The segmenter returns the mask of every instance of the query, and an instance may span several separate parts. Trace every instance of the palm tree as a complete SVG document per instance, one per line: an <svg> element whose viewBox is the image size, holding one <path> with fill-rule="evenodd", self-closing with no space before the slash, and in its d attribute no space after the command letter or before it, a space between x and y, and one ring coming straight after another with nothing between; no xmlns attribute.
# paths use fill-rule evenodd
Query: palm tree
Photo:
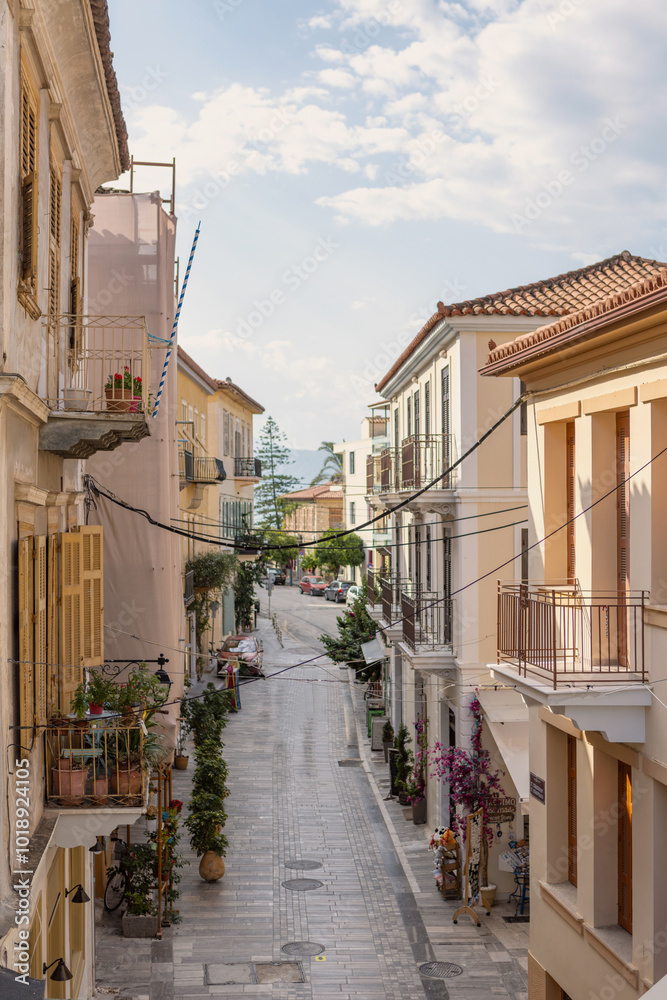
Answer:
<svg viewBox="0 0 667 1000"><path fill-rule="evenodd" d="M334 442L327 441L323 441L317 450L325 452L326 457L321 469L311 482L311 486L314 486L325 481L329 481L335 483L342 483L344 478L343 455L334 452Z"/></svg>

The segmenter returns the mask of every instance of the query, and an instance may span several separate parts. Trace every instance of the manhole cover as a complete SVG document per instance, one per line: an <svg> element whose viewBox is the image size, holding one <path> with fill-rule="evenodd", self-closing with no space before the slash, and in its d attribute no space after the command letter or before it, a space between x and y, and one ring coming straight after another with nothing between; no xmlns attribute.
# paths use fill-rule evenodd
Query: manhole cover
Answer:
<svg viewBox="0 0 667 1000"><path fill-rule="evenodd" d="M313 860L301 859L303 860L296 859L285 862L285 867L290 869L301 870L314 870L322 868L322 864Z"/></svg>
<svg viewBox="0 0 667 1000"><path fill-rule="evenodd" d="M434 979L443 979L452 978L462 974L463 970L461 967L453 963L445 962L430 962L419 966L419 972L423 977Z"/></svg>
<svg viewBox="0 0 667 1000"><path fill-rule="evenodd" d="M320 888L325 884L320 881L306 878L304 879L297 879L287 880L281 884L286 888L295 891L308 891Z"/></svg>
<svg viewBox="0 0 667 1000"><path fill-rule="evenodd" d="M340 767L358 767L363 765L363 761L360 759L346 759L342 760L339 760L338 763Z"/></svg>
<svg viewBox="0 0 667 1000"><path fill-rule="evenodd" d="M314 942L306 941L290 942L281 948L282 952L288 955L299 956L314 956L322 954L326 948L322 945Z"/></svg>

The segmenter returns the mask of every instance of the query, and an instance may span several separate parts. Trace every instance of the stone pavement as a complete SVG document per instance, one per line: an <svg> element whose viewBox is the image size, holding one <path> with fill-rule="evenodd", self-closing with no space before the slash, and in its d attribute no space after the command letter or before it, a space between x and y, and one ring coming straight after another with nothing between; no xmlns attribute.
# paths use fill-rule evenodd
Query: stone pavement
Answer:
<svg viewBox="0 0 667 1000"><path fill-rule="evenodd" d="M218 883L206 884L199 878L196 858L188 851L185 830L181 839L190 865L182 870L181 923L165 930L163 941L122 939L117 915L105 915L97 930L97 985L120 990L120 996L137 1000L192 1000L203 997L270 997L279 1000L420 1000L447 996L472 1000L493 995L525 1000L526 925L509 925L494 915L479 929L463 920L455 927L449 915L454 908L435 891L425 829L406 822L399 804L384 801L386 770L381 754L372 754L354 719L364 711L361 691L348 683L348 672L323 660L279 674L280 669L313 656L313 645L287 635L281 648L268 621L260 618L259 631L265 643L265 671L276 676L244 685L241 712L230 716L224 738L229 774L226 874ZM417 965L432 960L454 961L464 967L464 974L447 982L423 979ZM173 795L187 803L192 771L174 772ZM284 945L311 941L323 949L319 956L287 955ZM291 891L283 882L308 878L322 884L311 891ZM311 870L286 864L305 860L321 866ZM339 761L361 757L362 766L339 766ZM304 982L285 982L289 976L303 978Z"/></svg>

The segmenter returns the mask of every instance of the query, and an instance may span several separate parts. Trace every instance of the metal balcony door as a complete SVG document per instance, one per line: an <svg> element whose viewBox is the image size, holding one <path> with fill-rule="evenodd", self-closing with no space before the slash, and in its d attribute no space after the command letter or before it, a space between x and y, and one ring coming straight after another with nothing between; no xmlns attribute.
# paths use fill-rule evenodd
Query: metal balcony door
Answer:
<svg viewBox="0 0 667 1000"><path fill-rule="evenodd" d="M626 602L629 589L629 530L630 526L629 515L629 485L626 481L630 473L630 463L629 412L617 413L616 422L617 526L617 586L619 601L617 612L618 620L617 627L618 661L619 666L628 667L628 628Z"/></svg>

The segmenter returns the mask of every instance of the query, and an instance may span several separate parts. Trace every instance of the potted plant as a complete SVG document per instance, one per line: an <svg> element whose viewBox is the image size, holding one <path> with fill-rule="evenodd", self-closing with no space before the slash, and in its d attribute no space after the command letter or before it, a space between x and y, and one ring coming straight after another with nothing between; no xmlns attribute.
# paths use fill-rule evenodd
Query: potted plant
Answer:
<svg viewBox="0 0 667 1000"><path fill-rule="evenodd" d="M419 718L415 724L416 736L416 748L414 756L414 765L413 772L406 784L408 798L413 810L413 823L420 824L426 822L426 789L427 769L429 752L428 745L428 719Z"/></svg>
<svg viewBox="0 0 667 1000"><path fill-rule="evenodd" d="M128 877L126 896L127 909L122 918L122 929L124 936L145 938L155 936L158 926L156 898L157 881L154 871L155 852L153 844L132 844L123 858L123 869ZM106 872L109 877L116 872L117 868L111 868Z"/></svg>
<svg viewBox="0 0 667 1000"><path fill-rule="evenodd" d="M184 822L190 833L190 847L201 859L199 868L200 876L206 881L215 881L224 875L225 868L223 857L229 844L222 832L227 817L224 808L224 801L228 794L226 783L227 766L222 756L220 733L225 720L210 716L211 731L205 736L195 728L195 771L191 798L189 804L189 816ZM193 701L193 705L202 703Z"/></svg>
<svg viewBox="0 0 667 1000"><path fill-rule="evenodd" d="M492 767L489 752L482 747L482 734L483 716L479 700L474 696L469 707L474 720L470 752L458 747L449 747L436 743L433 750L434 774L442 781L448 783L450 795L459 811L452 819L453 831L465 839L467 815L483 809L481 858L480 863L480 893L490 907L493 903L497 886L488 882L488 849L494 840L494 832L487 820L488 809L496 799L506 795L500 783L502 772Z"/></svg>
<svg viewBox="0 0 667 1000"><path fill-rule="evenodd" d="M59 805L66 806L79 805L83 804L88 774L88 765L71 757L61 757L57 762L56 766L51 769L52 779L52 794L59 799Z"/></svg>
<svg viewBox="0 0 667 1000"><path fill-rule="evenodd" d="M74 693L70 707L72 712L76 718L78 725L84 724L88 710L89 703L84 682L79 684Z"/></svg>
<svg viewBox="0 0 667 1000"><path fill-rule="evenodd" d="M90 792L93 803L100 806L108 804L108 778L103 759L95 763L92 771Z"/></svg>
<svg viewBox="0 0 667 1000"><path fill-rule="evenodd" d="M406 725L402 723L397 732L394 743L395 747L398 751L396 767L397 771L396 780L396 785L398 792L399 803L403 805L409 805L408 794L408 783L410 780L413 761L413 754L408 745L412 742L409 732Z"/></svg>
<svg viewBox="0 0 667 1000"><path fill-rule="evenodd" d="M85 388L63 388L63 401L64 409L70 411L83 411L87 410L90 397L93 391Z"/></svg>
<svg viewBox="0 0 667 1000"><path fill-rule="evenodd" d="M157 808L154 804L150 804L146 810L145 816L146 830L150 834L157 830L157 818L158 812Z"/></svg>
<svg viewBox="0 0 667 1000"><path fill-rule="evenodd" d="M109 678L105 678L99 671L94 671L90 674L86 687L86 691L89 703L89 715L102 715L105 706L114 695L117 685Z"/></svg>
<svg viewBox="0 0 667 1000"><path fill-rule="evenodd" d="M118 412L136 412L142 397L143 384L141 378L133 375L129 366L124 366L123 371L119 373L109 374L104 387L107 401L107 409Z"/></svg>
<svg viewBox="0 0 667 1000"><path fill-rule="evenodd" d="M189 757L185 752L187 738L191 730L190 706L191 702L185 695L181 701L179 727L176 752L174 759L174 767L177 769L187 769Z"/></svg>
<svg viewBox="0 0 667 1000"><path fill-rule="evenodd" d="M382 739L385 763L388 763L388 751L393 745L395 733L390 720L387 720L383 726L382 735Z"/></svg>

